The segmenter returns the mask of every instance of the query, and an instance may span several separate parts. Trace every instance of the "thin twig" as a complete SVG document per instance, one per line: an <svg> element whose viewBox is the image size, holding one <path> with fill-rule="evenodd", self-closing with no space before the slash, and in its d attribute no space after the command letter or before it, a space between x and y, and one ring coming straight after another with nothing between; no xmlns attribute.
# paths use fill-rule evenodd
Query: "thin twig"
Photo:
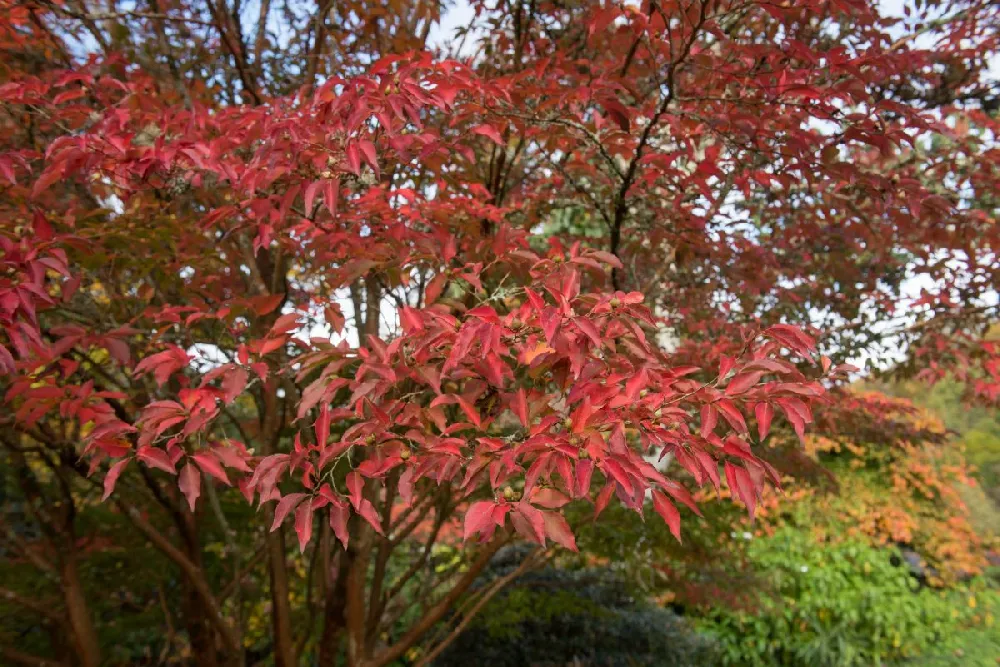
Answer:
<svg viewBox="0 0 1000 667"><path fill-rule="evenodd" d="M425 667L452 643L466 628L484 606L501 590L514 580L530 569L538 565L545 560L545 557L536 557L539 552L537 550L523 560L518 568L493 583L462 616L462 619L456 627L433 648L416 663L415 667Z"/></svg>

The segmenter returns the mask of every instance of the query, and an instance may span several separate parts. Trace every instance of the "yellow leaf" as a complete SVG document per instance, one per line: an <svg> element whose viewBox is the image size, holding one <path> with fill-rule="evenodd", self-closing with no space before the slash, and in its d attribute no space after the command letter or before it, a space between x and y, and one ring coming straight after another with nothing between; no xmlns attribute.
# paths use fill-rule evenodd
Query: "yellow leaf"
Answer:
<svg viewBox="0 0 1000 667"><path fill-rule="evenodd" d="M553 348L549 347L545 342L539 342L533 349L525 351L524 358L524 363L531 364L537 357L547 353L556 352Z"/></svg>

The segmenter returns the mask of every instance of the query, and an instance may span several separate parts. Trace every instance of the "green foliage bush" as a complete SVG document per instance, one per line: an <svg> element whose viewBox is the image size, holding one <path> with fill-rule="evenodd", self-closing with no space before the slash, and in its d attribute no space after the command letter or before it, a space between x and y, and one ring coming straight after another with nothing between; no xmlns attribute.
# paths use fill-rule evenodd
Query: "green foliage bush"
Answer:
<svg viewBox="0 0 1000 667"><path fill-rule="evenodd" d="M919 659L906 663L911 667L996 667L1000 662L1000 630L997 625L997 619L1000 615L1000 594L997 587L1000 582L1000 569L994 568L987 576L973 583L968 590L951 596L956 602L955 611L962 606L961 621L955 632L949 632L945 638Z"/></svg>
<svg viewBox="0 0 1000 667"><path fill-rule="evenodd" d="M817 543L803 530L782 529L770 537L754 540L747 551L755 569L765 574L770 590L761 597L758 609L734 612L720 607L712 610L697 624L717 640L722 652L722 663L729 665L802 665L840 667L886 664L919 655L946 637L971 610L962 607L956 595L919 587L891 549L877 549L861 542Z"/></svg>
<svg viewBox="0 0 1000 667"><path fill-rule="evenodd" d="M434 663L435 667L464 667L468 665L489 665L493 667L564 667L569 664L590 667L699 667L716 663L716 654L709 640L697 634L672 611L653 606L634 597L620 577L607 568L572 570L549 568L538 572L526 574L514 585L496 597L483 609L475 623ZM498 559L484 581L503 575L516 565L516 558Z"/></svg>

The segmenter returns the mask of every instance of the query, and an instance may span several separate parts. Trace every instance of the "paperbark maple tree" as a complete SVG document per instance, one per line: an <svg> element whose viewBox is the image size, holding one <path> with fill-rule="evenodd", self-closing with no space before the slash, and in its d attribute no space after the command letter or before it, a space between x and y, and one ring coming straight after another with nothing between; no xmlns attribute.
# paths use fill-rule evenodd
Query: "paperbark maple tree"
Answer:
<svg viewBox="0 0 1000 667"><path fill-rule="evenodd" d="M43 548L14 544L61 581L75 663L97 665L101 653L75 571L74 507L90 484L178 567L185 583L185 629L202 665L241 663L245 628L227 601L258 561L236 566L233 582L210 582L202 565L205 524L261 536L272 610L271 647L277 665L294 665L308 651L328 665L341 650L351 666L430 661L444 643L427 644L429 632L443 622L465 624L453 611L496 549L512 538L576 547L560 508L568 502L593 502L596 516L612 498L640 512L647 498L679 538L681 503L696 511L687 484L726 483L751 511L773 470L753 452L777 415L803 434L826 379L843 376L842 361L889 335L939 340L938 354L952 354L992 319L994 307L974 300L995 282L993 209L995 97L984 71L997 37L997 9L987 2L921 6L919 24L896 25L864 2L755 3L702 0L642 4L476 3L473 54L424 51L441 7L435 3L152 3L149 7L4 0L1 25L0 101L3 105L0 354L7 413L0 432L46 537ZM896 316L907 272L949 279L903 331L869 325ZM429 561L440 530L459 516L468 545L453 568L438 573ZM216 498L232 485L260 510L260 522L231 525ZM317 567L295 583L285 524ZM827 333L822 362L805 327ZM294 608L291 590L302 584L309 593L306 608ZM646 459L670 455L671 475ZM310 617L322 605L321 629Z"/></svg>

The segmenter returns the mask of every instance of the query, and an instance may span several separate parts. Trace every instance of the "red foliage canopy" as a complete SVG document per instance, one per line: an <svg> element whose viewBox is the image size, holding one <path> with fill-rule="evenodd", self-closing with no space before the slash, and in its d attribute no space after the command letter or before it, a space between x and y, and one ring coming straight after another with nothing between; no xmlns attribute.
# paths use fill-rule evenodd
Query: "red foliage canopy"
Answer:
<svg viewBox="0 0 1000 667"><path fill-rule="evenodd" d="M559 508L573 498L593 502L598 513L612 497L641 512L646 496L679 536L677 502L695 508L687 489L651 461L668 454L697 484L726 482L751 511L772 469L753 452L780 415L802 436L826 378L844 377L843 361L889 340L933 353L941 369L994 350L977 342L996 311L985 293L995 285L996 100L984 58L997 46L997 8L988 2L932 3L907 20L887 19L872 3L818 0L788 4L695 0L673 2L473 5L479 34L474 56L421 51L435 15L400 2L387 15L350 4L332 10L341 28L289 19L287 43L268 33L266 8L251 40L232 22L196 5L173 3L161 13L89 14L82 3L1 4L0 43L17 58L0 66L5 135L0 156L0 360L11 429L51 443L75 440L110 496L123 472L139 465L173 475L193 511L207 481L238 485L250 502L277 501L272 530L292 515L303 548L321 514L346 546L361 517L379 534L392 531L392 511L445 484L468 505L464 534L486 541L508 524L526 539L575 546ZM827 335L820 373L812 372L813 328ZM95 42L68 48L73 28L86 28ZM931 286L911 299L915 275Z"/></svg>
<svg viewBox="0 0 1000 667"><path fill-rule="evenodd" d="M381 532L382 521L366 496L397 474L401 500L411 503L414 485L424 478L453 483L470 498L485 484L497 495L485 521L483 505L473 505L465 532L489 538L508 516L519 533L543 543L546 536L572 546L572 536L559 515L540 510L556 491L570 498L589 497L594 469L606 480L596 501L598 513L612 494L638 510L651 486L694 508L688 493L641 457L655 450L673 454L697 480L718 482L717 459L731 454L725 473L751 508L771 470L751 453L742 408L759 410L761 438L777 405L799 429L811 419L807 402L823 393L791 364L774 359L782 346L806 359L814 342L791 325L775 325L746 337L738 356L725 357L714 380L691 380L698 367L678 365L648 341L642 325L657 326L640 293L598 292L605 265L622 268L615 254L575 244L566 252L557 242L546 255L532 252L526 232L509 227L481 187L440 184L430 192L373 182L347 194L341 182L380 171L380 163L447 162L472 152L483 131L453 136L422 130L421 116L443 110L454 123L506 101L503 89L483 82L459 63L392 59L375 64L372 77L329 81L308 96L211 114L129 101L151 83L140 75L125 82L78 71L51 84L56 90L87 91L109 108L86 132L53 140L25 203L37 201L59 180L80 177L97 199L117 198L126 212L158 190L181 187L226 194L198 220L174 260L191 273L184 302L152 303L129 325L98 332L69 324L43 331L37 312L71 302L76 284L65 249L82 241L84 249L102 239L85 237L68 210L55 229L36 207L34 237L23 236L6 257L22 277L5 293L12 304L5 331L17 356L8 397L19 401L18 422L30 428L51 411L93 427L85 437L92 470L107 460L106 497L130 459L176 475L193 511L204 472L228 485L234 472L247 498L280 499L279 482L293 476L305 491L281 499L272 530L295 508L301 542L308 542L311 512L331 505L330 522L346 545L348 515L356 511ZM420 304L398 306L400 329L386 342L371 332L360 349L298 334L309 314L327 310L338 321L336 292L363 277L383 276L401 286L426 281ZM303 424L291 450L253 459L242 443L213 436L216 420L250 383L291 382L298 392L297 421ZM212 270L219 256L203 242L251 232L249 253L279 255L291 270L309 269L324 281L325 296L300 283L275 294L264 284L250 297L235 267ZM132 419L113 407L135 398L99 389L72 352L100 347L127 366L133 337L142 333L149 352L130 370L133 377L151 376L157 387ZM238 343L208 372L192 375L182 330L210 320ZM473 288L460 308L448 308L438 297L458 281ZM344 489L335 489L327 479L341 461L350 468ZM262 336L247 331L247 317L269 322ZM524 481L516 500L502 493L514 478ZM519 425L503 429L496 420L509 409ZM46 97L48 91L21 85L11 92ZM657 510L670 515L671 502L658 493ZM135 140L148 127L158 128L148 144ZM466 227L496 224L486 237ZM331 420L343 425L339 437L330 438ZM700 414L701 429L689 425Z"/></svg>

